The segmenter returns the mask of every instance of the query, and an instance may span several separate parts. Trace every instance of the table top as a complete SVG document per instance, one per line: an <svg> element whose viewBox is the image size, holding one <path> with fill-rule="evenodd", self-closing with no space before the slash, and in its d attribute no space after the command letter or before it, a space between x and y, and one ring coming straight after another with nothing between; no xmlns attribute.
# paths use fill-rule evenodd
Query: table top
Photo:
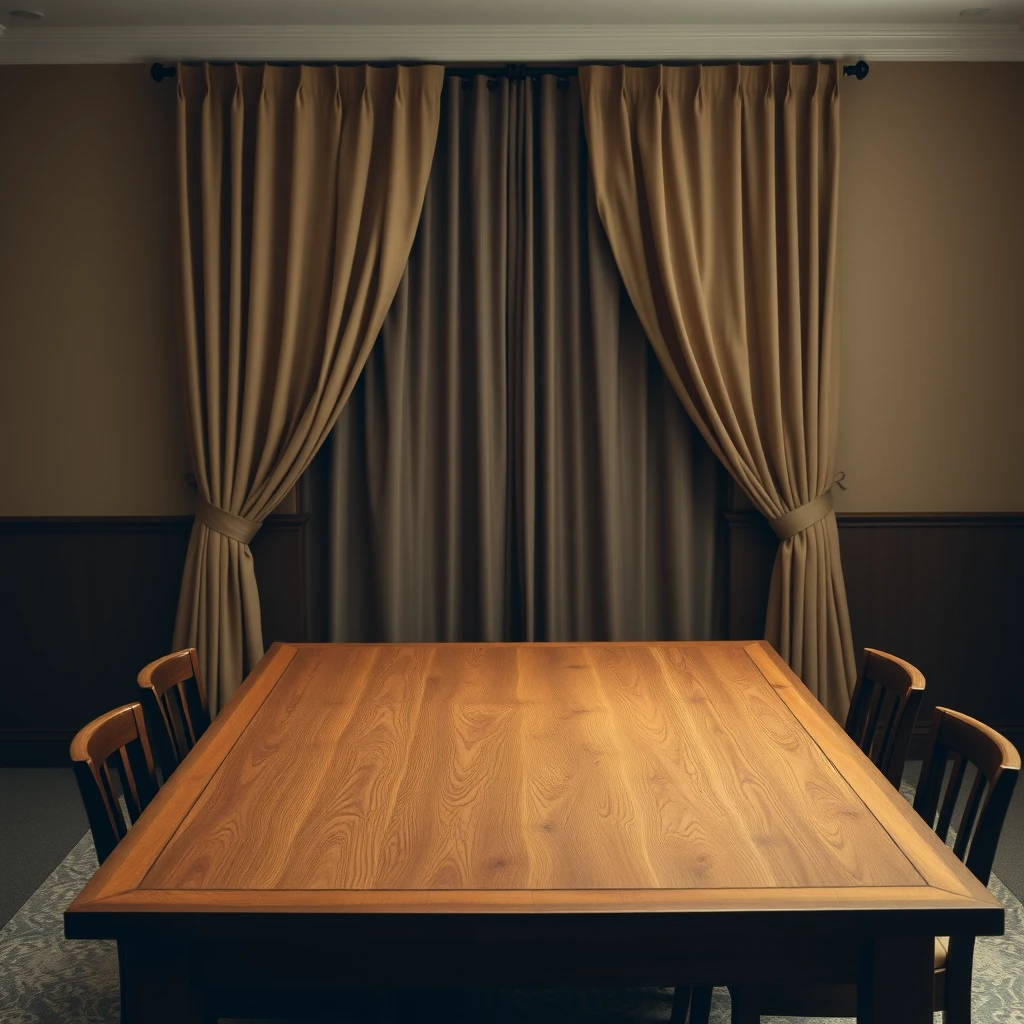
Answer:
<svg viewBox="0 0 1024 1024"><path fill-rule="evenodd" d="M900 912L903 927L977 933L1001 932L1002 908L922 822L765 642L688 643L275 645L66 913L67 934L110 936L120 916L145 913L558 913L818 911Z"/></svg>

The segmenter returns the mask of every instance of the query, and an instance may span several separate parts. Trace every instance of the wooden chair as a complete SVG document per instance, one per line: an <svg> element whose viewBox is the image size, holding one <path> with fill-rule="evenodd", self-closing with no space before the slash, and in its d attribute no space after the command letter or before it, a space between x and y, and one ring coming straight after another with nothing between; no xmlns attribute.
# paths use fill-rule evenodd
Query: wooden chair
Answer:
<svg viewBox="0 0 1024 1024"><path fill-rule="evenodd" d="M940 707L934 712L926 755L913 806L943 841L947 840L968 767L974 765L976 774L957 825L953 850L984 886L988 884L1003 823L1021 767L1020 755L1010 742L986 725L958 712ZM755 986L731 986L734 1024L758 1021L761 1015L837 1017L857 1016L857 990L855 985L828 985L809 988L783 983ZM971 995L974 937L955 936L935 938L934 1011L943 1010L946 1024L969 1024L971 1017ZM706 1024L708 1017L695 1014L691 1005L690 1024ZM948 782L945 772L951 759Z"/></svg>
<svg viewBox="0 0 1024 1024"><path fill-rule="evenodd" d="M145 666L138 675L138 683L142 690L145 709L151 724L162 770L165 778L176 768L210 725L206 692L195 648L190 648L160 658Z"/></svg>
<svg viewBox="0 0 1024 1024"><path fill-rule="evenodd" d="M898 790L901 783L907 752L925 688L925 679L921 672L907 662L878 650L865 648L860 670L845 725L846 732Z"/></svg>
<svg viewBox="0 0 1024 1024"><path fill-rule="evenodd" d="M70 751L76 778L85 807L99 861L103 862L129 830L118 798L121 793L132 825L157 792L155 769L141 704L133 703L118 708L94 720L79 731L72 741Z"/></svg>

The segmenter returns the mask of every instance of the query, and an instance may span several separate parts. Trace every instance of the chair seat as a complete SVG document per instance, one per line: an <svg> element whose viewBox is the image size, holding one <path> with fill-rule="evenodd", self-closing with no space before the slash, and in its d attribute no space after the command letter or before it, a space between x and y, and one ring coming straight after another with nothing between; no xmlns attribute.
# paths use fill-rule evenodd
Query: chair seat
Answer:
<svg viewBox="0 0 1024 1024"><path fill-rule="evenodd" d="M948 937L935 937L934 944L934 965L936 970L944 968L946 964L948 953L948 945L949 941Z"/></svg>

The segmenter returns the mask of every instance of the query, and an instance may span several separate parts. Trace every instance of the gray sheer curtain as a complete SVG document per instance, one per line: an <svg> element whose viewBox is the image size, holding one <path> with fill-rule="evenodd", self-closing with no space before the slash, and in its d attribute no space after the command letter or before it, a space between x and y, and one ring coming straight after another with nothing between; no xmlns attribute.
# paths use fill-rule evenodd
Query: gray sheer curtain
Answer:
<svg viewBox="0 0 1024 1024"><path fill-rule="evenodd" d="M640 328L597 214L590 181L578 83L545 76L533 81L448 79L444 87L438 141L419 228L402 282L360 379L331 436L328 475L328 635L335 641L654 639L699 639L715 635L717 461L687 416Z"/></svg>

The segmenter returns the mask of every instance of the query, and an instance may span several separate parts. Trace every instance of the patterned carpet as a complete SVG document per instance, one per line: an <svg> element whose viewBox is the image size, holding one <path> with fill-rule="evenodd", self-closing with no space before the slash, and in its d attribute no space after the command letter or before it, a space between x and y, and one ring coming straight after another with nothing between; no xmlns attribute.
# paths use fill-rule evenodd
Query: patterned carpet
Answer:
<svg viewBox="0 0 1024 1024"><path fill-rule="evenodd" d="M64 940L62 932L62 913L96 870L96 859L90 836L86 835L11 921L0 932L0 1024L119 1024L117 954L111 942ZM467 994L465 1021L478 1021L576 1024L580 1022L640 1022L669 1020L672 990L645 989L593 991L559 990ZM1006 906L1006 935L978 939L975 958L973 1024L1024 1024L1024 907L995 877L989 888ZM330 1018L330 1024L351 1024L378 1019L370 1000L354 1000L352 1013ZM711 1024L729 1024L728 993L720 988L715 995ZM303 1018L301 1024L313 1024L313 1019ZM328 1024L326 1019L318 1018L316 1024Z"/></svg>

